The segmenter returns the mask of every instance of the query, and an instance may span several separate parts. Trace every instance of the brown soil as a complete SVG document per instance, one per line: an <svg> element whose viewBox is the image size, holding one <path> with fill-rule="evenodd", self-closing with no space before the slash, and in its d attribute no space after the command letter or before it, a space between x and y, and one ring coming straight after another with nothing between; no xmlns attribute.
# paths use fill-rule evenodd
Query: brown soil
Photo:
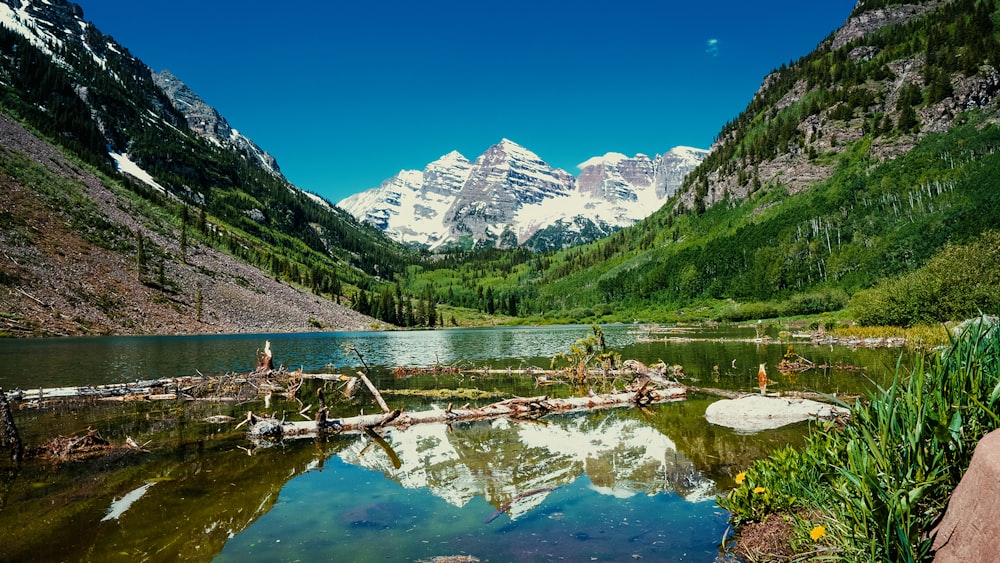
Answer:
<svg viewBox="0 0 1000 563"><path fill-rule="evenodd" d="M121 235L114 250L92 243L70 224L69 210L52 208L31 186L24 185L3 172L0 177L0 336L50 336L123 334L169 334L295 332L326 330L371 330L379 322L327 299L278 281L263 272L213 248L191 242L182 260L177 233L168 226L151 224L103 185L99 178L65 158L62 153L0 113L0 149L25 155L54 173L73 180ZM154 247L169 253L163 262L164 278L170 281L165 288L149 281L155 274L140 275L135 245L139 232ZM201 290L201 316L197 315L197 294Z"/></svg>
<svg viewBox="0 0 1000 563"><path fill-rule="evenodd" d="M792 532L792 525L783 517L776 514L770 514L763 522L747 524L742 527L734 550L737 556L749 562L764 561L778 561L791 557L794 552L788 540Z"/></svg>

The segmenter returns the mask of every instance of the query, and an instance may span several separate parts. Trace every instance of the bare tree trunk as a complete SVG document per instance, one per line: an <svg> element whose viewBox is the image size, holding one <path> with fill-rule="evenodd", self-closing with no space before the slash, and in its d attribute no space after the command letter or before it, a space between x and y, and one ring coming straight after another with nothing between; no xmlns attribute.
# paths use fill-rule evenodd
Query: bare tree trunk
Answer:
<svg viewBox="0 0 1000 563"><path fill-rule="evenodd" d="M383 413L389 413L391 412L381 394L364 372L356 372L362 381L373 394Z"/></svg>
<svg viewBox="0 0 1000 563"><path fill-rule="evenodd" d="M265 347L263 352L258 351L257 357L258 361L257 370L263 370L270 371L274 369L272 352L271 351L269 341L265 341Z"/></svg>
<svg viewBox="0 0 1000 563"><path fill-rule="evenodd" d="M11 451L11 458L13 462L19 463L23 456L23 445L19 436L8 401L4 392L0 388L0 448L8 447Z"/></svg>

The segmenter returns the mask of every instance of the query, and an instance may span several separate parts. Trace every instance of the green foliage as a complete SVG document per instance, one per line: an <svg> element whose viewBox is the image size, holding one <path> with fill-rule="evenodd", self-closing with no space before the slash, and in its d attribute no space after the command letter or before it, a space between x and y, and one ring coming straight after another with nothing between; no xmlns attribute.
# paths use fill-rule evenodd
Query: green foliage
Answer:
<svg viewBox="0 0 1000 563"><path fill-rule="evenodd" d="M556 354L551 360L551 367L555 368L561 364L575 372L580 380L584 378L586 371L596 364L605 369L614 369L621 361L620 354L612 351L607 348L602 328L597 325L591 325L592 333L577 340L575 344L570 345L568 352Z"/></svg>
<svg viewBox="0 0 1000 563"><path fill-rule="evenodd" d="M970 324L946 351L927 359L918 357L912 370L905 375L898 366L894 383L887 389L879 389L870 402L856 402L850 419L842 429L830 423L815 429L804 451L782 450L754 464L743 475L745 480L719 501L739 523L762 520L770 512L809 514L811 521L798 524L807 528L820 521L830 533L821 546L805 546L802 551L833 549L838 559L850 561L922 561L930 559L930 529L941 514L950 495L968 466L977 440L1000 425L1000 328L992 321ZM752 492L755 487L766 487L766 494Z"/></svg>
<svg viewBox="0 0 1000 563"><path fill-rule="evenodd" d="M885 325L910 326L973 317L979 312L1000 309L1000 236L999 231L989 231L966 245L948 244L921 268L900 276L883 280L874 287L857 293L850 302L853 315L863 325Z"/></svg>

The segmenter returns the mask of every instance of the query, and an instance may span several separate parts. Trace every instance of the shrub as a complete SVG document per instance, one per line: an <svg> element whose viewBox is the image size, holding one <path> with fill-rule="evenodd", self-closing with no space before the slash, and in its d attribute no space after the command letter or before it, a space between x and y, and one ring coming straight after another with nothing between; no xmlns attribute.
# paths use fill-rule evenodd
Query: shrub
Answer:
<svg viewBox="0 0 1000 563"><path fill-rule="evenodd" d="M920 323L931 323L962 319L977 316L980 311L996 310L1000 305L1000 232L986 232L968 245L948 245L929 260L922 268L901 276L885 280L870 289L857 292L850 301L853 317L862 325L881 325L910 326Z"/></svg>
<svg viewBox="0 0 1000 563"><path fill-rule="evenodd" d="M850 300L846 292L839 288L826 288L818 291L794 295L789 301L786 310L787 315L808 315L840 310L846 307Z"/></svg>

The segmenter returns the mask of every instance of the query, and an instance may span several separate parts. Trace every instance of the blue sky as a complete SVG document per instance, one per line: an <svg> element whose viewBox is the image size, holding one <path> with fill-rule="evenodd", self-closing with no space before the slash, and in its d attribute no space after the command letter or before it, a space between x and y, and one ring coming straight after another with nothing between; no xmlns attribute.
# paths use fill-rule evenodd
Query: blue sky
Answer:
<svg viewBox="0 0 1000 563"><path fill-rule="evenodd" d="M454 149L472 159L505 137L527 147L551 165L576 174L579 162L607 152L658 154L680 145L708 148L723 125L745 108L767 73L806 54L846 20L855 0L702 1L557 2L546 0L465 1L415 0L300 1L226 0L78 0L85 17L156 71L169 69L226 117L230 124L277 158L284 174L296 185L334 201L377 185L402 169L418 169Z"/></svg>

